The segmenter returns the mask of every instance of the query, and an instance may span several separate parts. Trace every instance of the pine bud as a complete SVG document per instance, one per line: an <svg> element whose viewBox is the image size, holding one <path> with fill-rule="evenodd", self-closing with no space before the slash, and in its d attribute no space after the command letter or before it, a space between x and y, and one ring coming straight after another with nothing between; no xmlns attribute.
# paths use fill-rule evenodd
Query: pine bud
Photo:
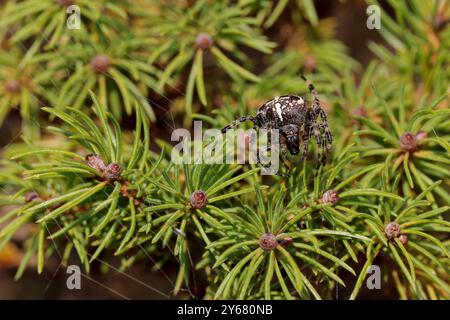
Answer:
<svg viewBox="0 0 450 320"><path fill-rule="evenodd" d="M264 250L268 251L276 249L278 245L278 242L275 235L272 233L264 233L260 238L259 243L260 247Z"/></svg>
<svg viewBox="0 0 450 320"><path fill-rule="evenodd" d="M439 32L440 31L444 29L450 21L450 19L446 19L444 14L442 10L440 11L442 12L438 12L435 17L433 24L434 24L434 29Z"/></svg>
<svg viewBox="0 0 450 320"><path fill-rule="evenodd" d="M12 94L17 93L20 91L20 86L21 88L19 81L15 80L16 79L12 79L7 81L6 80L4 87L6 92L8 92Z"/></svg>
<svg viewBox="0 0 450 320"><path fill-rule="evenodd" d="M368 114L366 110L363 106L361 106L356 108L350 113L353 115L362 117L367 118L368 116ZM352 124L354 125L358 125L361 123L356 119L352 119Z"/></svg>
<svg viewBox="0 0 450 320"><path fill-rule="evenodd" d="M40 197L39 196L36 192L32 191L34 192L30 192L26 193L24 197L25 203L28 203Z"/></svg>
<svg viewBox="0 0 450 320"><path fill-rule="evenodd" d="M321 200L322 203L334 205L338 203L339 199L339 195L335 190L331 189L323 193Z"/></svg>
<svg viewBox="0 0 450 320"><path fill-rule="evenodd" d="M95 72L101 73L105 73L108 71L110 64L110 60L108 56L102 54L98 54L92 58L90 63L92 68Z"/></svg>
<svg viewBox="0 0 450 320"><path fill-rule="evenodd" d="M199 33L195 41L197 48L204 49L208 49L212 47L213 43L213 41L210 35L206 33Z"/></svg>
<svg viewBox="0 0 450 320"><path fill-rule="evenodd" d="M286 247L293 243L293 238L291 237L286 237L284 238L279 240L278 242L281 246Z"/></svg>
<svg viewBox="0 0 450 320"><path fill-rule="evenodd" d="M115 163L111 163L107 165L103 173L104 178L110 181L112 181L120 179L121 170L121 166L119 164Z"/></svg>
<svg viewBox="0 0 450 320"><path fill-rule="evenodd" d="M428 135L427 132L423 131L419 131L416 135L416 139L418 143L419 142L422 141L422 140L427 138Z"/></svg>
<svg viewBox="0 0 450 320"><path fill-rule="evenodd" d="M391 240L400 236L400 226L399 224L394 222L390 222L385 228L385 233L388 239Z"/></svg>
<svg viewBox="0 0 450 320"><path fill-rule="evenodd" d="M309 55L307 55L304 60L304 64L306 69L307 70L311 71L315 69L317 65L317 61L316 60L313 56Z"/></svg>
<svg viewBox="0 0 450 320"><path fill-rule="evenodd" d="M399 241L404 245L406 245L408 242L408 238L406 234L401 234L399 237Z"/></svg>
<svg viewBox="0 0 450 320"><path fill-rule="evenodd" d="M405 152L414 152L417 148L417 139L415 135L409 132L405 132L400 138L400 145L401 149Z"/></svg>
<svg viewBox="0 0 450 320"><path fill-rule="evenodd" d="M105 170L105 166L104 162L99 155L95 154L87 154L85 158L87 165L96 170L102 172Z"/></svg>
<svg viewBox="0 0 450 320"><path fill-rule="evenodd" d="M190 198L190 204L193 209L200 209L204 208L207 204L208 200L206 193L202 190L197 190L193 192Z"/></svg>

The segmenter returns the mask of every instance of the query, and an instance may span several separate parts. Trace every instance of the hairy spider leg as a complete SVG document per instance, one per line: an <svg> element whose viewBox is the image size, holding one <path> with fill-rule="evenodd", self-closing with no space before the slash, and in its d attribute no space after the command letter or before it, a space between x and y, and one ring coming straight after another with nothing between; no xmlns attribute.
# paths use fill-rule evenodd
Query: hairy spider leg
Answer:
<svg viewBox="0 0 450 320"><path fill-rule="evenodd" d="M325 147L324 142L321 135L319 124L314 120L311 123L311 128L314 135L316 139L318 155L318 159L317 168L325 164L326 158L324 151Z"/></svg>
<svg viewBox="0 0 450 320"><path fill-rule="evenodd" d="M309 111L305 116L301 140L302 145L301 160L304 161L307 157L308 150L308 146L312 131L311 132L311 128L309 124Z"/></svg>
<svg viewBox="0 0 450 320"><path fill-rule="evenodd" d="M268 164L263 164L260 159L259 147L256 151L257 164L258 164L266 168L270 167L270 165ZM268 131L268 138L267 136L268 141L266 151L271 151L270 142L271 144L271 131ZM258 128L255 124L253 128L256 130L258 130Z"/></svg>
<svg viewBox="0 0 450 320"><path fill-rule="evenodd" d="M320 108L319 111L320 116L322 120L322 128L325 136L326 146L327 151L329 151L331 148L333 140L333 138L327 122L327 118L326 114L322 108Z"/></svg>
<svg viewBox="0 0 450 320"><path fill-rule="evenodd" d="M314 86L309 79L307 79L304 75L300 75L301 78L307 83L309 91L313 95L314 99L313 105L314 107L314 104L320 105L317 91L316 91Z"/></svg>
<svg viewBox="0 0 450 320"><path fill-rule="evenodd" d="M327 117L325 112L320 105L320 101L319 100L318 95L313 84L307 79L302 75L302 79L305 80L311 93L314 96L313 109L315 113L320 115L322 121L322 125L321 128L323 129L325 137L326 145L326 149L330 151L333 139L333 138L327 122ZM316 115L315 118L316 120Z"/></svg>
<svg viewBox="0 0 450 320"><path fill-rule="evenodd" d="M286 162L287 157L288 159L288 152L286 148L285 144L280 144L280 148L281 152L282 153L280 157L283 164L286 168L288 173L291 169L290 167ZM278 171L277 171L276 175L278 176L285 177L289 177L289 173L283 174Z"/></svg>
<svg viewBox="0 0 450 320"><path fill-rule="evenodd" d="M260 157L259 148L257 148L256 154L257 160L257 164L258 164L266 168L270 167L270 165L268 164L263 164L260 159ZM266 147L266 151L271 151L271 131L268 131L268 138L267 136L268 142ZM256 130L260 129L255 125L254 128Z"/></svg>
<svg viewBox="0 0 450 320"><path fill-rule="evenodd" d="M312 118L311 120L312 124L311 126L317 142L318 148L318 155L319 161L318 166L325 164L326 158L326 151L331 149L332 140L332 136L328 126L326 114L321 107L317 92L314 86L307 78L300 74L301 77L307 84L310 92L314 97L312 109ZM322 122L320 126L317 123L317 119L320 115ZM324 136L322 140L321 128L324 132Z"/></svg>
<svg viewBox="0 0 450 320"><path fill-rule="evenodd" d="M314 135L315 135L318 147L318 158L319 162L318 167L321 165L325 165L326 159L326 153L328 149L327 141L326 140L326 136L327 135L323 136L322 135L321 129L325 129L326 123L318 124L317 120L320 114L321 109L320 105L313 105L312 114L313 119L312 122L312 128Z"/></svg>
<svg viewBox="0 0 450 320"><path fill-rule="evenodd" d="M248 115L243 117L242 117L234 121L220 130L222 131L220 132L224 133L229 130L235 127L236 127L242 123L249 120L253 122L255 118L249 115Z"/></svg>
<svg viewBox="0 0 450 320"><path fill-rule="evenodd" d="M286 167L288 173L289 171L290 173L291 168L289 166L286 162L287 156L288 158L288 153L283 144L281 147L282 156L280 157L284 166ZM286 174L282 174L278 172L276 173L278 176L285 177L289 177L289 175L287 172Z"/></svg>

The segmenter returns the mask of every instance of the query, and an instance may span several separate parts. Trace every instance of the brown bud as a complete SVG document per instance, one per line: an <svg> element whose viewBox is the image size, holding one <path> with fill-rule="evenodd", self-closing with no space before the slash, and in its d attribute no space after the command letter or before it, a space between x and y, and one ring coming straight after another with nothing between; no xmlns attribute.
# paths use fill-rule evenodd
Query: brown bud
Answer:
<svg viewBox="0 0 450 320"><path fill-rule="evenodd" d="M260 238L259 243L260 247L264 250L268 251L276 249L278 245L278 242L275 235L272 233L264 233Z"/></svg>
<svg viewBox="0 0 450 320"><path fill-rule="evenodd" d="M39 196L36 192L32 191L34 192L29 192L24 195L24 199L26 203L28 203L40 197Z"/></svg>
<svg viewBox="0 0 450 320"><path fill-rule="evenodd" d="M95 154L89 154L85 156L86 164L92 168L101 172L102 172L105 170L105 166L104 162L99 155Z"/></svg>
<svg viewBox="0 0 450 320"><path fill-rule="evenodd" d="M339 199L339 195L335 190L331 189L323 193L321 200L322 203L334 205L338 203Z"/></svg>
<svg viewBox="0 0 450 320"><path fill-rule="evenodd" d="M224 106L224 99L222 95L215 95L213 99L213 103L215 107L220 108Z"/></svg>
<svg viewBox="0 0 450 320"><path fill-rule="evenodd" d="M400 233L400 226L399 224L394 222L390 222L385 228L385 233L386 237L390 240L392 240L395 238L399 237Z"/></svg>
<svg viewBox="0 0 450 320"><path fill-rule="evenodd" d="M203 190L197 190L193 192L190 198L190 204L193 209L200 209L204 208L207 204L208 200L208 198L206 194Z"/></svg>
<svg viewBox="0 0 450 320"><path fill-rule="evenodd" d="M406 245L408 242L408 238L406 234L401 234L399 237L399 241L404 245Z"/></svg>
<svg viewBox="0 0 450 320"><path fill-rule="evenodd" d="M350 113L353 115L362 117L367 118L368 116L368 114L365 108L361 106L356 108ZM352 124L356 125L360 123L359 122L357 119L352 119Z"/></svg>
<svg viewBox="0 0 450 320"><path fill-rule="evenodd" d="M439 31L443 30L450 21L450 19L446 19L444 13L442 12L438 12L435 17L434 22L434 29L437 31Z"/></svg>
<svg viewBox="0 0 450 320"><path fill-rule="evenodd" d="M14 79L13 79L6 81L4 87L6 92L13 93L11 94L18 93L20 90L20 86L21 88L20 82Z"/></svg>
<svg viewBox="0 0 450 320"><path fill-rule="evenodd" d="M352 115L354 115L364 117L368 117L368 114L366 110L363 106L360 106L356 108L352 111Z"/></svg>
<svg viewBox="0 0 450 320"><path fill-rule="evenodd" d="M293 38L294 28L290 23L284 23L280 26L279 31L279 36L283 41L287 41Z"/></svg>
<svg viewBox="0 0 450 320"><path fill-rule="evenodd" d="M197 47L197 48L204 49L208 49L212 47L213 43L212 37L207 33L200 33L196 38L195 43Z"/></svg>
<svg viewBox="0 0 450 320"><path fill-rule="evenodd" d="M317 64L316 59L312 56L309 55L305 57L304 62L305 68L310 71L314 70L315 69Z"/></svg>
<svg viewBox="0 0 450 320"><path fill-rule="evenodd" d="M416 136L409 132L405 132L400 138L400 148L405 152L414 152L417 148L417 140Z"/></svg>
<svg viewBox="0 0 450 320"><path fill-rule="evenodd" d="M286 247L293 243L293 238L291 237L286 237L284 238L279 240L278 242L281 246Z"/></svg>
<svg viewBox="0 0 450 320"><path fill-rule="evenodd" d="M115 163L111 163L107 165L103 173L104 178L108 180L112 181L120 179L121 170L121 166L119 164Z"/></svg>
<svg viewBox="0 0 450 320"><path fill-rule="evenodd" d="M108 56L102 54L98 54L92 58L90 63L92 68L95 72L101 73L105 73L108 71L110 64L110 60Z"/></svg>
<svg viewBox="0 0 450 320"><path fill-rule="evenodd" d="M416 135L416 139L418 143L419 142L422 141L422 140L427 138L428 135L427 132L423 131L419 131Z"/></svg>

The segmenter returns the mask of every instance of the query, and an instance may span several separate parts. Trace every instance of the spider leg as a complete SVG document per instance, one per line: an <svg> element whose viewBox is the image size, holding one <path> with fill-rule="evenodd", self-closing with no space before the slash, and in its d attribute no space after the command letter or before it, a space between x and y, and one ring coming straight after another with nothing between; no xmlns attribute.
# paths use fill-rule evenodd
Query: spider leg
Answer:
<svg viewBox="0 0 450 320"><path fill-rule="evenodd" d="M289 166L286 162L287 154L288 156L287 150L283 147L281 151L282 151L282 156L280 157L284 166L286 167L288 173L284 174L279 173L279 170L276 174L279 176L284 177L289 177L289 173L291 169Z"/></svg>
<svg viewBox="0 0 450 320"><path fill-rule="evenodd" d="M302 143L301 160L304 161L307 157L308 150L308 146L311 135L311 129L308 120L306 120L304 125L302 133L301 142Z"/></svg>
<svg viewBox="0 0 450 320"><path fill-rule="evenodd" d="M320 149L320 156L319 160L321 165L325 165L327 152L331 149L332 141L332 136L328 126L326 115L325 111L321 107L318 99L313 105L312 114L313 112L313 122L317 127L315 134L317 140L317 135L321 136L320 137L320 144L318 139L317 141L318 147ZM318 124L317 120L320 115L322 123ZM321 134L323 130L323 135Z"/></svg>
<svg viewBox="0 0 450 320"><path fill-rule="evenodd" d="M307 83L310 93L314 96L314 100L313 105L317 103L318 106L319 104L318 93L316 91L314 86L304 75L300 75L301 78Z"/></svg>
<svg viewBox="0 0 450 320"><path fill-rule="evenodd" d="M259 148L257 148L256 152L257 164L258 164L266 168L269 168L270 166L270 164L263 164L261 161L260 157ZM271 145L270 147L271 137L271 132L269 131L268 130L267 135L268 142L266 146L266 151L271 151ZM255 129L258 127L254 126L254 130Z"/></svg>
<svg viewBox="0 0 450 320"><path fill-rule="evenodd" d="M314 135L316 139L317 144L318 156L318 160L317 167L318 169L321 165L325 165L326 157L326 156L324 151L326 150L325 142L322 138L322 137L319 124L314 119L311 124L311 128Z"/></svg>
<svg viewBox="0 0 450 320"><path fill-rule="evenodd" d="M268 164L263 164L261 161L259 151L258 149L256 155L257 160L257 164L263 167L268 168L271 166Z"/></svg>
<svg viewBox="0 0 450 320"><path fill-rule="evenodd" d="M326 144L326 148L328 152L331 148L331 147L333 140L333 138L327 122L327 118L326 114L322 108L320 108L319 111L320 116L322 121L322 125L321 126L323 130L325 138Z"/></svg>
<svg viewBox="0 0 450 320"><path fill-rule="evenodd" d="M286 149L282 147L281 149L282 153L283 156L280 157L284 166L287 168L288 172L290 171L290 168L285 161L285 157L287 157L287 151ZM258 148L256 153L257 159L257 164L258 164L266 168L270 168L270 164L263 164L260 159L259 149ZM272 134L271 136L271 131L268 131L268 143L266 149L266 151L271 151L271 144L272 138L271 140ZM275 174L278 176L285 177L289 177L289 175L287 174L281 174L278 169L278 171Z"/></svg>
<svg viewBox="0 0 450 320"><path fill-rule="evenodd" d="M261 165L261 166L266 168L270 168L271 165L269 164L263 164L260 159L259 150L257 150L257 164ZM275 174L278 176L285 177L289 177L289 175L287 174L281 174L278 170ZM284 158L281 157L283 165L288 169L288 171L290 170L289 166L286 164ZM269 145L266 149L267 151L271 151L271 147Z"/></svg>
<svg viewBox="0 0 450 320"><path fill-rule="evenodd" d="M320 105L318 95L312 83L301 74L301 77L308 85L309 90L314 97L312 108L312 128L317 141L319 152L319 163L325 164L326 156L326 152L330 150L333 140L332 135L327 122L327 118L325 112ZM320 115L321 121L321 125L317 125L317 119ZM322 138L321 128L323 131L323 136ZM305 123L309 123L306 120Z"/></svg>
<svg viewBox="0 0 450 320"><path fill-rule="evenodd" d="M229 130L235 127L248 120L253 121L254 118L252 116L248 115L243 117L242 117L234 121L220 130L222 131L220 132L224 133Z"/></svg>

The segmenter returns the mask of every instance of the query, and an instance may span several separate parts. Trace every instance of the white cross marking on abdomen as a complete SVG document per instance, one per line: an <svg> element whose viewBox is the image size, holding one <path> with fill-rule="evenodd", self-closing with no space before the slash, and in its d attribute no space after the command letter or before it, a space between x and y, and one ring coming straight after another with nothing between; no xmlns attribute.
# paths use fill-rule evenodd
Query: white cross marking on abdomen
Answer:
<svg viewBox="0 0 450 320"><path fill-rule="evenodd" d="M276 103L275 105L276 111L280 120L283 121L282 112L280 103Z"/></svg>

